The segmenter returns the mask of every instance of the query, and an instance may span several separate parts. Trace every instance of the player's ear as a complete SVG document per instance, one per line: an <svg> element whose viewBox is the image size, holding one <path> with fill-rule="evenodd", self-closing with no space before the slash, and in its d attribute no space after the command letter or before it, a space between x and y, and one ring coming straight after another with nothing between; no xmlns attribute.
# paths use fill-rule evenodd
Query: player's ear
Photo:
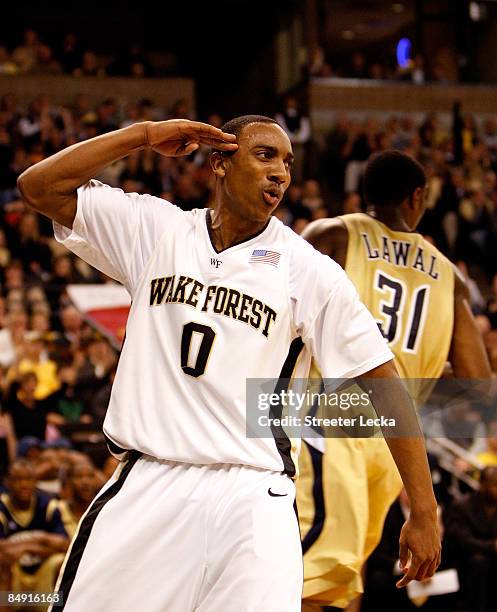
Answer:
<svg viewBox="0 0 497 612"><path fill-rule="evenodd" d="M417 187L414 191L411 198L410 199L410 203L411 207L417 210L421 209L423 205L424 199L425 190L424 187Z"/></svg>
<svg viewBox="0 0 497 612"><path fill-rule="evenodd" d="M212 170L216 176L216 177L220 178L224 178L226 174L226 166L228 162L228 158L224 156L221 152L217 151L212 151L210 158L210 162Z"/></svg>

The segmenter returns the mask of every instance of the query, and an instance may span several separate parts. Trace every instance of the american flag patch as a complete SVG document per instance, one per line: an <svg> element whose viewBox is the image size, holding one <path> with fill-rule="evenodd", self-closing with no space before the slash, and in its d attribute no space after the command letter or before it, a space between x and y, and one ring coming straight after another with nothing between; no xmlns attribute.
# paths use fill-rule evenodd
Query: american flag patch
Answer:
<svg viewBox="0 0 497 612"><path fill-rule="evenodd" d="M280 259L280 253L272 251L266 250L254 250L249 261L251 263L264 263L272 265L277 267Z"/></svg>

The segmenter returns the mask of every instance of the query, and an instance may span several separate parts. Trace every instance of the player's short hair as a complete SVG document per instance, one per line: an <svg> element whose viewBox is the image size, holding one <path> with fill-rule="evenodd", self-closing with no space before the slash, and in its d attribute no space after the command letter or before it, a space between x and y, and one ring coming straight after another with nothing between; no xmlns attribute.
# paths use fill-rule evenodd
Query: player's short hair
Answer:
<svg viewBox="0 0 497 612"><path fill-rule="evenodd" d="M274 124L279 125L275 119L262 115L243 115L230 120L220 127L223 132L224 132L236 135L237 139L245 127L251 124L258 123ZM235 151L217 151L226 156L232 155Z"/></svg>
<svg viewBox="0 0 497 612"><path fill-rule="evenodd" d="M390 149L372 155L367 163L363 179L363 187L366 204L377 206L398 206L408 197L412 195L417 188L426 186L426 176L423 168L420 163L410 156L399 151Z"/></svg>

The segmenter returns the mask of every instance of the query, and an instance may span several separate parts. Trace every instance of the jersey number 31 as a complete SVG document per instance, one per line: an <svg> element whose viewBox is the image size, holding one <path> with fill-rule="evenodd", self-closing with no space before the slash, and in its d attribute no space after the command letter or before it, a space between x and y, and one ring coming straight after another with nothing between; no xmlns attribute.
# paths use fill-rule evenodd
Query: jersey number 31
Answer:
<svg viewBox="0 0 497 612"><path fill-rule="evenodd" d="M379 303L379 308L383 320L377 322L381 332L390 345L395 345L401 336L402 340L401 350L410 353L416 353L419 338L422 334L428 309L430 286L426 285L417 286L412 292L409 311L405 320L405 309L408 293L408 289L402 281L391 277L384 273L378 271L375 277L374 288L384 296Z"/></svg>

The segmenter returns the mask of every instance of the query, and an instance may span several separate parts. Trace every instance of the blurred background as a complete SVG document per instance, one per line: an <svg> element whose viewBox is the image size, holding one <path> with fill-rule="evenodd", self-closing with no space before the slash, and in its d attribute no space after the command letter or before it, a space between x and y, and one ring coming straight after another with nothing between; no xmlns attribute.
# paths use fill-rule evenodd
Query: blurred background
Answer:
<svg viewBox="0 0 497 612"><path fill-rule="evenodd" d="M18 175L30 165L75 142L141 121L174 118L198 119L218 126L236 115L253 113L274 116L291 137L296 157L292 184L275 214L299 234L311 220L364 210L360 178L371 153L393 147L408 153L424 164L428 179L428 210L418 229L456 264L469 283L472 307L493 368L497 374L497 1L439 0L366 1L320 0L181 2L154 3L144 0L132 7L113 2L59 7L20 2L9 6L10 17L0 24L0 388L2 399L0 422L0 494L20 499L12 483L24 478L32 494L63 501L57 523L45 524L46 533L70 533L100 484L111 474L116 462L109 455L101 431L124 331L129 298L112 282L54 242L50 221L28 210L15 187ZM441 442L429 448L434 480L444 512L481 486L479 475L485 466L497 464L497 423L469 402L447 417L428 424ZM186 159L166 159L145 150L113 164L97 178L111 185L164 197L186 210L210 205L213 186L207 150L201 149ZM463 550L490 554L489 576L497 575L497 501L484 536L461 535L457 521L446 567L457 567ZM390 569L396 558L396 515L392 515L378 558L371 560L370 610L395 582ZM464 596L413 603L404 592L395 602L396 609L495 610L489 599L471 609ZM0 570L24 558L23 572L32 574L43 564L20 546L13 558L0 547ZM464 436L453 424L463 420Z"/></svg>

